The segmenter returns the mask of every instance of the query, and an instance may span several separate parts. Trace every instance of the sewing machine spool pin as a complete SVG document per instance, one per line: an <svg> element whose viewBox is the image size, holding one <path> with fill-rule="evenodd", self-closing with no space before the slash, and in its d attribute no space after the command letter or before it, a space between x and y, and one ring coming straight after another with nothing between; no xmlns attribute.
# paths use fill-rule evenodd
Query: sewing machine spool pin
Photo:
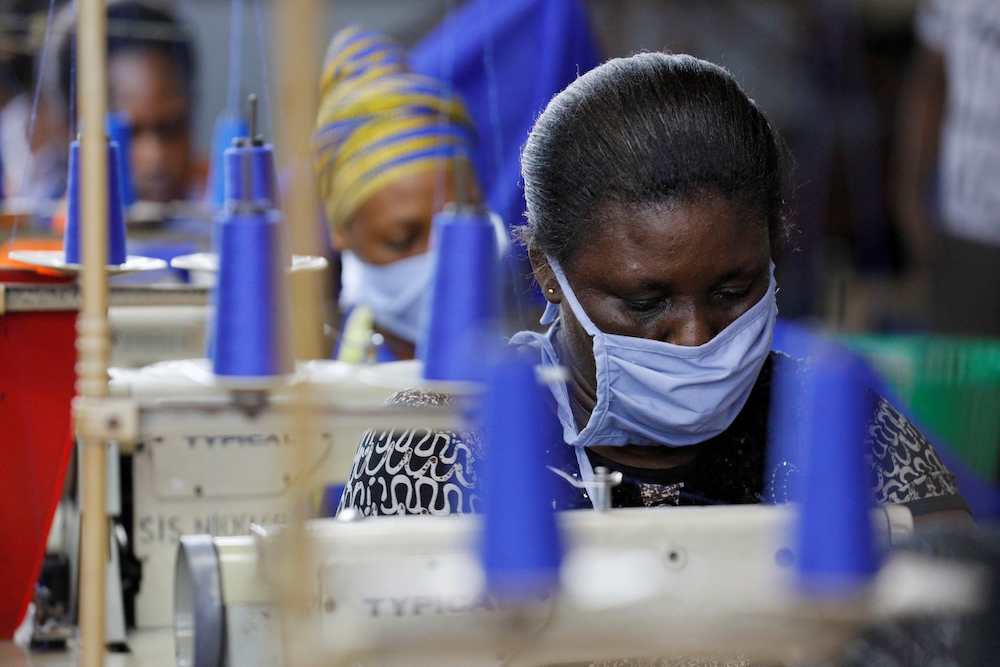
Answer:
<svg viewBox="0 0 1000 667"><path fill-rule="evenodd" d="M618 471L610 471L607 467L599 466L594 469L594 478L590 486L591 488L592 500L595 510L600 511L608 511L611 507L611 490L615 487L621 484L623 477L622 473Z"/></svg>
<svg viewBox="0 0 1000 667"><path fill-rule="evenodd" d="M263 410L266 408L269 402L269 395L267 390L251 390L241 389L231 391L233 405L245 413L249 419L253 419Z"/></svg>
<svg viewBox="0 0 1000 667"><path fill-rule="evenodd" d="M607 467L599 466L594 469L594 478L588 482L577 480L564 471L548 465L548 469L561 477L576 488L585 489L590 495L593 506L596 511L606 511L611 509L611 490L622 483L623 477L621 471L610 471Z"/></svg>

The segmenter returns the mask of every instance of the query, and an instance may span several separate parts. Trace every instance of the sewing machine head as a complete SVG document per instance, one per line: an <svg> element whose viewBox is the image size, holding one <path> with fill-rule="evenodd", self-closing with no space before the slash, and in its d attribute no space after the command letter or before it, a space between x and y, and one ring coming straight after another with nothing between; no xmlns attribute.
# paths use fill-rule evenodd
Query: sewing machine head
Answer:
<svg viewBox="0 0 1000 667"><path fill-rule="evenodd" d="M412 426L413 410L383 407L385 400L397 390L421 384L417 362L361 367L333 361L315 361L300 366L295 379L285 387L266 392L236 392L216 385L207 360L165 362L139 369L112 369L111 395L132 400L138 412L138 438L133 447L134 550L144 563L143 582L136 602L138 627L169 626L174 555L180 535L204 533L217 536L246 535L251 523L280 523L290 519L299 489L311 497L344 482L350 471L361 435L368 429ZM419 411L422 426L457 428L462 425L461 415L446 408ZM297 453L303 409L312 421L311 440ZM296 393L307 379L305 405ZM437 391L463 391L458 387L438 387Z"/></svg>
<svg viewBox="0 0 1000 667"><path fill-rule="evenodd" d="M326 664L464 664L497 666L515 658L519 664L552 664L660 655L739 656L745 659L795 663L835 655L861 623L942 604L934 598L935 565L912 554L893 554L870 585L835 600L804 596L796 585L794 528L798 507L758 505L661 510L617 509L604 512L570 511L556 514L566 548L556 590L511 608L488 592L479 552L481 531L479 516L345 518L310 521L302 527L254 526L249 537L236 538L183 537L179 551L175 617L179 665L201 667L284 664L286 651ZM872 511L872 531L882 552L911 535L913 521L906 507L884 506ZM965 581L966 593L977 585L975 572L953 570L944 574ZM975 605L974 597L953 590L952 605ZM906 602L899 597L899 577L913 577Z"/></svg>

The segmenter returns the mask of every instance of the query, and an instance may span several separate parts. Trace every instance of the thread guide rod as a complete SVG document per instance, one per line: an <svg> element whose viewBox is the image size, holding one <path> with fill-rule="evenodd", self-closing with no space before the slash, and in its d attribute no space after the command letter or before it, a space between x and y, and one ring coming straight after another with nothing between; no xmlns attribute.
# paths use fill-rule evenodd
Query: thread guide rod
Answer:
<svg viewBox="0 0 1000 667"><path fill-rule="evenodd" d="M77 324L78 374L77 390L82 399L78 404L77 423L87 416L79 414L107 397L109 346L107 314L108 292L107 288L108 154L104 129L107 106L107 20L105 0L78 0L78 54L77 81L79 120L81 131L81 212L82 236L81 309ZM106 445L103 437L91 433L82 435L83 489L81 541L80 598L81 667L103 667L105 650L105 575L109 549L106 510Z"/></svg>

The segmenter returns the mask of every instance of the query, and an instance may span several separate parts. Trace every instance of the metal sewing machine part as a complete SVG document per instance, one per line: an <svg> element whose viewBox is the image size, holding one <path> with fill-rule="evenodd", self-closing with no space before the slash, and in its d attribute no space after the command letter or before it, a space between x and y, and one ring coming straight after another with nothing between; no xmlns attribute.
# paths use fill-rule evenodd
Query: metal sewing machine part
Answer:
<svg viewBox="0 0 1000 667"><path fill-rule="evenodd" d="M488 591L486 571L478 555L484 516L416 516L314 520L304 526L311 550L304 566L290 554L300 542L283 526L252 526L250 536L216 538L207 562L188 553L196 537L181 539L177 567L200 571L178 579L175 615L186 646L208 646L209 650L179 655L179 663L193 667L285 665L283 643L294 640L296 652L327 664L431 665L458 664L495 667L515 658L518 664L555 664L618 659L638 655L742 656L748 660L801 663L834 656L861 623L877 618L903 616L931 608L973 609L978 603L975 593L982 573L950 563L933 562L915 553L898 552L888 558L871 585L855 598L821 606L797 593L793 530L800 509L792 504L673 508L667 512L634 508L595 512L570 511L555 514L565 547L557 590L513 609ZM873 538L882 549L909 538L913 519L905 506L879 506L868 515ZM312 582L307 616L284 614L280 595L289 578ZM940 594L943 581L956 582L945 602ZM901 598L897 583L917 573ZM222 636L216 635L211 618L224 618ZM514 625L523 630L515 636L504 631Z"/></svg>
<svg viewBox="0 0 1000 667"><path fill-rule="evenodd" d="M249 114L249 123L246 136L234 138L231 146L224 151L224 205L232 205L236 202L254 202L264 208L280 208L273 145L265 143L264 136L257 132L258 107L256 95L250 94L248 98Z"/></svg>
<svg viewBox="0 0 1000 667"><path fill-rule="evenodd" d="M453 409L422 409L418 412L384 405L387 398L398 391L414 387L465 397L474 387L422 381L419 363L414 361L362 366L333 361L313 361L300 365L296 377L312 386L310 409L316 412L317 432L308 442L301 442L294 429L293 386L268 389L268 401L252 410L233 402L233 392L218 383L208 359L163 362L138 369L112 368L111 396L135 404L137 433L122 449L132 455L134 554L143 561L142 583L136 599L136 624L141 630L171 625L174 564L177 541L181 535L207 533L219 536L246 535L252 523L282 523L293 515L296 487L317 490L346 481L363 434L372 427L405 429L414 426L458 430L469 427L462 414ZM291 464L291 447L309 446L306 469L297 472Z"/></svg>
<svg viewBox="0 0 1000 667"><path fill-rule="evenodd" d="M618 471L611 471L607 468L602 466L595 467L593 480L586 482L575 479L563 470L549 466L548 470L557 475L574 487L586 490L591 499L595 511L608 511L612 505L611 493L613 488L620 485L623 480L623 474Z"/></svg>

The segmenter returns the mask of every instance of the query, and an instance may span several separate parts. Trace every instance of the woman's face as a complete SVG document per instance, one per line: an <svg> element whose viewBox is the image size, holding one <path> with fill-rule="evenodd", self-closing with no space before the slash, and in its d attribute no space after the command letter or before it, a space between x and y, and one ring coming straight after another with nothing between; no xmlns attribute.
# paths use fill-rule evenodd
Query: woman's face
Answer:
<svg viewBox="0 0 1000 667"><path fill-rule="evenodd" d="M574 293L595 325L605 333L653 339L686 346L697 346L708 342L762 298L769 287L771 251L768 233L755 210L722 197L702 196L693 199L640 207L608 204L596 215L594 236L581 246L564 269ZM536 274L549 301L561 305L565 334L577 368L596 387L592 341L572 313L547 262L535 256Z"/></svg>
<svg viewBox="0 0 1000 667"><path fill-rule="evenodd" d="M453 166L440 170L431 169L396 180L377 192L363 203L349 220L334 233L334 241L340 250L352 250L362 261L379 265L396 261L427 252L433 217L443 203L456 201L456 180ZM480 203L480 197L473 178L465 178L465 201L471 204Z"/></svg>

